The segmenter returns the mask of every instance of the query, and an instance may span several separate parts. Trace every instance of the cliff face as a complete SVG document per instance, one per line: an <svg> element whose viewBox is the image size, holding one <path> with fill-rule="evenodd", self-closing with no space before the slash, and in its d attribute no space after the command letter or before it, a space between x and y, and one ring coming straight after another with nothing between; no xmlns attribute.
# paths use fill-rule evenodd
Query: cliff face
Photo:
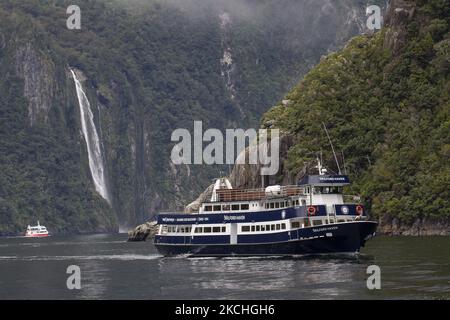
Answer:
<svg viewBox="0 0 450 320"><path fill-rule="evenodd" d="M388 48L394 55L398 55L402 49L407 43L407 35L408 27L413 20L415 16L416 10L416 4L410 1L397 0L393 1L388 9L384 19L385 23L385 27L387 28L383 44L385 48Z"/></svg>
<svg viewBox="0 0 450 320"><path fill-rule="evenodd" d="M1 115L0 146L2 153L0 168L0 234L15 234L23 231L24 226L38 219L53 232L80 232L117 231L147 220L159 210L181 209L226 168L188 165L175 166L170 162L171 132L177 128L192 129L193 120L202 120L204 128L253 127L267 107L274 104L324 54L339 47L350 37L360 32L364 19L364 8L356 1L296 1L242 2L214 1L205 5L203 0L134 2L129 4L119 1L91 1L81 4L82 30L68 30L65 26L69 1L21 1L5 0L0 3L0 108ZM83 130L76 88L70 69L76 70L92 112L92 122L99 140L97 149L104 159L105 180L111 197L109 204L96 190L86 140Z"/></svg>
<svg viewBox="0 0 450 320"><path fill-rule="evenodd" d="M409 1L395 0L390 3L385 19L385 26L381 31L352 39L343 50L323 58L284 99L263 116L262 127L279 128L288 139L282 145L282 168L276 177L270 177L270 183L283 181L296 182L290 178L300 176L308 171L308 165L319 151L324 151L327 167L333 171L337 170L322 124L326 123L337 152L339 161L353 182L351 193L361 194L372 218L380 220L380 231L390 234L418 235L449 234L450 202L450 191L447 186L450 179L449 153L450 137L449 71L450 67L450 4L445 1ZM256 168L245 168L235 167L232 177L241 186L254 186L259 179Z"/></svg>
<svg viewBox="0 0 450 320"><path fill-rule="evenodd" d="M54 66L52 66L50 61L46 61L44 56L37 52L30 42L20 46L16 49L15 58L16 74L23 79L24 87L24 96L28 101L28 115L31 127L37 122L48 123L48 118L53 99L57 90L55 81L54 70Z"/></svg>

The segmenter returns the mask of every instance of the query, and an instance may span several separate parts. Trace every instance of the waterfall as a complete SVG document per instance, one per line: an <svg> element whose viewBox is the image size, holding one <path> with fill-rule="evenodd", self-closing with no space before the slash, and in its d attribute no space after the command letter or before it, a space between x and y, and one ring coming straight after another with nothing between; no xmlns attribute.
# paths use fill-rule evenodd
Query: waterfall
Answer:
<svg viewBox="0 0 450 320"><path fill-rule="evenodd" d="M96 191L111 205L106 182L106 175L104 167L104 161L99 138L97 130L93 119L93 115L89 101L85 93L79 80L78 80L74 71L70 69L76 86L76 90L79 104L81 120L82 130L86 143L87 147L90 171L93 179Z"/></svg>
<svg viewBox="0 0 450 320"><path fill-rule="evenodd" d="M220 61L220 67L221 75L225 83L226 90L227 90L231 99L235 102L235 106L244 118L245 117L245 113L236 97L237 93L235 86L235 79L236 68L232 53L231 42L231 19L230 15L226 12L222 12L219 16L219 20L221 39L221 46L223 51L223 55Z"/></svg>

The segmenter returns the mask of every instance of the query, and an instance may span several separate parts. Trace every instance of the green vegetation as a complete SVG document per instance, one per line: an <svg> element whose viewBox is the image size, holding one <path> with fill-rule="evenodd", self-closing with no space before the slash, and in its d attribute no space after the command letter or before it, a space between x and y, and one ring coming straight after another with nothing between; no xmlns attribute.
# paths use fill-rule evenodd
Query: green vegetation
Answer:
<svg viewBox="0 0 450 320"><path fill-rule="evenodd" d="M393 52L393 31L403 32L394 23L372 36L357 36L342 51L330 55L313 68L287 97L291 102L290 106L277 105L263 116L263 125L273 124L296 137L296 143L289 151L285 164L295 174L321 150L327 151L327 161L332 170L337 171L322 124L326 123L336 148L344 153L346 169L354 182L353 191L362 194L374 217L388 219L397 218L408 225L418 218L450 219L450 24L450 2L443 0L417 1L417 11L413 19L406 24L405 43L399 46L398 52Z"/></svg>

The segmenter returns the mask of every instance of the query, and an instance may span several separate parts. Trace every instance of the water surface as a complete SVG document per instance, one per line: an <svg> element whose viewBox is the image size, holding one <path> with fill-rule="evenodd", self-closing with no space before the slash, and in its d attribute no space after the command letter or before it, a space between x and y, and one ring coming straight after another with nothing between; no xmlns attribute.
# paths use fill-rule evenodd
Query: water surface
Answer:
<svg viewBox="0 0 450 320"><path fill-rule="evenodd" d="M151 242L126 242L126 234L113 235L58 236L40 239L18 238L0 238L0 299L450 299L450 237L377 237L368 242L359 258L340 257L258 258L164 258L157 253ZM381 268L381 290L368 290L366 284L368 266L376 264ZM68 265L78 265L81 270L81 290L67 290L66 281L69 276L66 272Z"/></svg>

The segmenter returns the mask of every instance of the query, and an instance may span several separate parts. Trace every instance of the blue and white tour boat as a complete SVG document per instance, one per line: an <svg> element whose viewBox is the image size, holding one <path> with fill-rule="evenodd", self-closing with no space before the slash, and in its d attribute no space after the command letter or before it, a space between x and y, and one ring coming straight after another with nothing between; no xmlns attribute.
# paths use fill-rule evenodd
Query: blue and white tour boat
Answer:
<svg viewBox="0 0 450 320"><path fill-rule="evenodd" d="M350 183L347 175L328 175L318 159L318 175L309 175L300 180L298 185L284 186L277 185L259 189L234 189L226 178L217 179L208 201L201 203L197 213L161 213L156 217L159 229L153 242L160 253L167 256L176 255L199 256L289 256L315 254L357 253L367 240L375 235L377 222L367 220L366 210L362 204L344 202L343 187Z"/></svg>

